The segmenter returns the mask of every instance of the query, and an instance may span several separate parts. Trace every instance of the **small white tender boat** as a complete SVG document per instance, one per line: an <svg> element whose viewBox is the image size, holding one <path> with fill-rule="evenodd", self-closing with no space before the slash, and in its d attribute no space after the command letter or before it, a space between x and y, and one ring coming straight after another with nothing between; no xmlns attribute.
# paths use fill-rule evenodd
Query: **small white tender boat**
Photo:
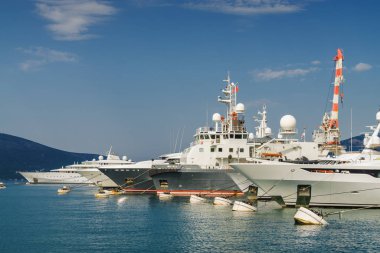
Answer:
<svg viewBox="0 0 380 253"><path fill-rule="evenodd" d="M57 192L59 194L65 194L70 192L71 191L70 187L66 186L62 186L64 187L58 189Z"/></svg>
<svg viewBox="0 0 380 253"><path fill-rule="evenodd" d="M4 183L2 182L0 182L0 189L5 189L6 187Z"/></svg>
<svg viewBox="0 0 380 253"><path fill-rule="evenodd" d="M254 212L257 211L257 208L247 203L240 201L235 201L232 209L234 211L250 212Z"/></svg>
<svg viewBox="0 0 380 253"><path fill-rule="evenodd" d="M301 225L326 225L329 223L323 219L322 215L316 212L303 207L300 207L297 211L294 217L295 223Z"/></svg>
<svg viewBox="0 0 380 253"><path fill-rule="evenodd" d="M190 198L190 203L203 203L207 201L207 199L201 197L196 195L191 195Z"/></svg>
<svg viewBox="0 0 380 253"><path fill-rule="evenodd" d="M168 193L159 193L158 196L160 200L168 200L173 198L173 195L172 195Z"/></svg>
<svg viewBox="0 0 380 253"><path fill-rule="evenodd" d="M215 205L224 206L229 206L233 204L234 203L230 200L225 198L219 197L215 197L214 200L213 204Z"/></svg>
<svg viewBox="0 0 380 253"><path fill-rule="evenodd" d="M106 198L110 196L110 195L109 191L106 191L101 189L101 190L98 191L95 195L96 198Z"/></svg>

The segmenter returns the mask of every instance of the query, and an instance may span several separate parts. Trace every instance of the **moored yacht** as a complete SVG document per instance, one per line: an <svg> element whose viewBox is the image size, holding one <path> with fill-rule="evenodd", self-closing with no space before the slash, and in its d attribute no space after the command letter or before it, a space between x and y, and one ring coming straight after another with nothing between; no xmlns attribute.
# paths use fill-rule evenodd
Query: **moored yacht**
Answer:
<svg viewBox="0 0 380 253"><path fill-rule="evenodd" d="M238 86L231 82L229 76L225 82L227 83L226 88L222 90L224 97L219 97L218 101L227 105L227 112L225 117L216 112L212 117L215 127L203 127L196 130L193 141L188 148L183 151L181 155L180 164L169 166L162 166L156 165L150 173L158 193L162 192L185 196L194 195L223 196L240 195L253 183L248 179L235 171L230 167L230 163L244 163L256 156L257 153L268 158L285 156L289 159L295 159L303 157L307 157L310 159L317 159L313 155L318 153L309 150L317 149L316 143L298 142L294 140L287 138L290 134L285 138L272 138L272 134L271 129L267 126L266 111L265 106L260 113L261 118L259 121L260 125L256 129L256 136L247 132L244 119L245 108L242 103L237 103L237 98ZM295 124L295 118L288 114L282 121L286 126ZM301 148L306 145L309 148Z"/></svg>
<svg viewBox="0 0 380 253"><path fill-rule="evenodd" d="M115 186L119 188L123 188L124 192L129 193L155 193L156 189L150 176L149 172L156 166L167 166L171 165L178 164L180 156L180 153L171 153L162 155L156 159L141 161L135 163L119 165L113 164L104 165L98 168L99 171L112 181ZM103 184L102 182L102 186L105 187Z"/></svg>
<svg viewBox="0 0 380 253"><path fill-rule="evenodd" d="M259 188L259 197L281 198L283 203L289 206L293 206L297 205L299 199L307 192L306 196L310 197L310 206L332 206L336 207L359 206L369 206L380 207L380 153L378 150L380 146L380 140L379 136L380 128L380 112L376 113L377 127L372 127L373 131L372 136L366 136L364 143L365 147L363 151L358 153L347 153L339 155L339 151L335 153L336 157L321 159L317 161L286 161L278 159L274 161L259 159L246 163L235 163L230 165L235 169L240 172L255 183ZM339 145L338 116L337 106L339 95L339 86L342 81L342 64L343 56L338 48L338 53L335 58L336 64L336 73L334 87L334 96L331 116L325 119L325 130L326 136L329 141L328 145L334 149Z"/></svg>
<svg viewBox="0 0 380 253"><path fill-rule="evenodd" d="M89 184L94 183L94 180L97 180L107 182L110 180L103 175L99 173L92 177L87 178L78 173L78 171L91 170L96 169L102 165L115 164L129 164L133 162L129 161L124 156L122 160L117 156L111 154L111 149L108 154L105 160L103 156L99 156L98 160L85 161L81 163L77 163L63 167L58 169L54 169L46 172L41 171L31 172L32 171L18 172L31 184ZM114 185L112 181L108 182L115 187L118 185Z"/></svg>

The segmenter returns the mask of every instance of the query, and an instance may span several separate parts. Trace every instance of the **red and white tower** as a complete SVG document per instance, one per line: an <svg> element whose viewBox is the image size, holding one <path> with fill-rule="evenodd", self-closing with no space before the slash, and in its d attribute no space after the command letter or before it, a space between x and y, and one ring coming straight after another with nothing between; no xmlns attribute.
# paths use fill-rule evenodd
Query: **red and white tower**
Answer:
<svg viewBox="0 0 380 253"><path fill-rule="evenodd" d="M341 49L337 49L337 54L334 59L335 63L335 68L334 91L332 105L331 114L325 113L323 117L322 123L319 130L313 132L314 141L318 143L322 154L332 152L337 155L343 151L343 148L340 144L340 134L338 117L339 107L339 98L344 96L340 92L340 87L343 81L343 55Z"/></svg>
<svg viewBox="0 0 380 253"><path fill-rule="evenodd" d="M335 63L335 73L334 88L334 92L332 106L330 122L329 127L332 129L337 128L339 127L338 120L339 103L340 91L340 84L342 83L343 79L343 66L342 68L343 56L342 51L341 49L337 49L337 54L334 59Z"/></svg>

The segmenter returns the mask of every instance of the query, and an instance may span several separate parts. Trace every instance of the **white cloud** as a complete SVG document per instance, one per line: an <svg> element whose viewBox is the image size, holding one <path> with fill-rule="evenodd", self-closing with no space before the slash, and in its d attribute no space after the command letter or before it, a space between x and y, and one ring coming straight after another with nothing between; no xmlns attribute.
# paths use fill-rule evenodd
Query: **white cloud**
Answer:
<svg viewBox="0 0 380 253"><path fill-rule="evenodd" d="M288 13L292 13L301 11L302 7L300 4L292 3L288 0L198 0L196 1L191 1L184 4L183 6L187 8L205 11L218 12L227 14L242 15L272 14Z"/></svg>
<svg viewBox="0 0 380 253"><path fill-rule="evenodd" d="M47 29L53 33L56 40L81 40L93 38L95 35L88 32L90 27L103 21L106 17L116 13L116 9L107 2L100 0L37 0L36 6L38 14L50 22L47 26Z"/></svg>
<svg viewBox="0 0 380 253"><path fill-rule="evenodd" d="M353 69L355 71L360 72L367 71L371 69L372 69L372 65L365 63L358 63L358 65L357 63Z"/></svg>
<svg viewBox="0 0 380 253"><path fill-rule="evenodd" d="M318 65L322 63L318 60L315 60L310 63L313 65Z"/></svg>
<svg viewBox="0 0 380 253"><path fill-rule="evenodd" d="M35 48L30 48L26 49L22 48L17 49L30 57L26 60L20 64L20 69L24 71L36 70L43 66L51 63L60 62L75 62L77 59L76 55L66 52L59 51L47 48L39 47L33 47Z"/></svg>
<svg viewBox="0 0 380 253"><path fill-rule="evenodd" d="M312 67L304 69L299 68L295 69L277 70L267 69L260 71L254 71L253 73L256 79L266 81L274 80L276 79L291 78L295 77L304 76L312 72L314 72L318 70L318 68Z"/></svg>

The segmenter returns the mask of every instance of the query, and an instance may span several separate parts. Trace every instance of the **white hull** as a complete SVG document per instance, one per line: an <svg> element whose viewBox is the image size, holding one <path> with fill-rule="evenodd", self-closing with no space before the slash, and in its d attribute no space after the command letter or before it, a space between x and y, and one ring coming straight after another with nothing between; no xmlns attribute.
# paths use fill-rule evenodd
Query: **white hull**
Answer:
<svg viewBox="0 0 380 253"><path fill-rule="evenodd" d="M98 186L106 187L118 187L118 185L108 177L96 168L92 168L94 169L81 169L77 170L77 173L86 178L87 178L88 182L92 183Z"/></svg>
<svg viewBox="0 0 380 253"><path fill-rule="evenodd" d="M162 193L158 194L159 199L162 200L168 200L173 198L173 195L165 193Z"/></svg>
<svg viewBox="0 0 380 253"><path fill-rule="evenodd" d="M250 212L254 212L258 210L253 206L249 204L239 201L235 201L233 206L232 209L233 211Z"/></svg>
<svg viewBox="0 0 380 253"><path fill-rule="evenodd" d="M229 206L233 204L234 203L230 200L225 198L219 197L215 197L213 204L215 205L224 206Z"/></svg>
<svg viewBox="0 0 380 253"><path fill-rule="evenodd" d="M327 225L328 223L319 215L315 213L310 210L303 207L300 207L297 211L294 217L295 221L297 224L306 225Z"/></svg>
<svg viewBox="0 0 380 253"><path fill-rule="evenodd" d="M49 172L19 172L29 183L34 184L85 184L89 183L88 179L84 177L77 173L71 173Z"/></svg>
<svg viewBox="0 0 380 253"><path fill-rule="evenodd" d="M380 179L367 174L353 173L344 173L344 169L352 169L354 165L343 165L339 164L334 166L293 164L285 163L263 163L261 164L236 164L231 165L259 186L259 196L282 196L286 205L293 206L296 204L297 194L297 185L311 185L311 195L310 206L359 206L380 205ZM358 170L363 169L364 170L372 167L363 163L364 164L354 166ZM303 168L320 168L319 172L309 172ZM320 171L328 170L329 173L322 173ZM342 173L334 173L337 169Z"/></svg>

